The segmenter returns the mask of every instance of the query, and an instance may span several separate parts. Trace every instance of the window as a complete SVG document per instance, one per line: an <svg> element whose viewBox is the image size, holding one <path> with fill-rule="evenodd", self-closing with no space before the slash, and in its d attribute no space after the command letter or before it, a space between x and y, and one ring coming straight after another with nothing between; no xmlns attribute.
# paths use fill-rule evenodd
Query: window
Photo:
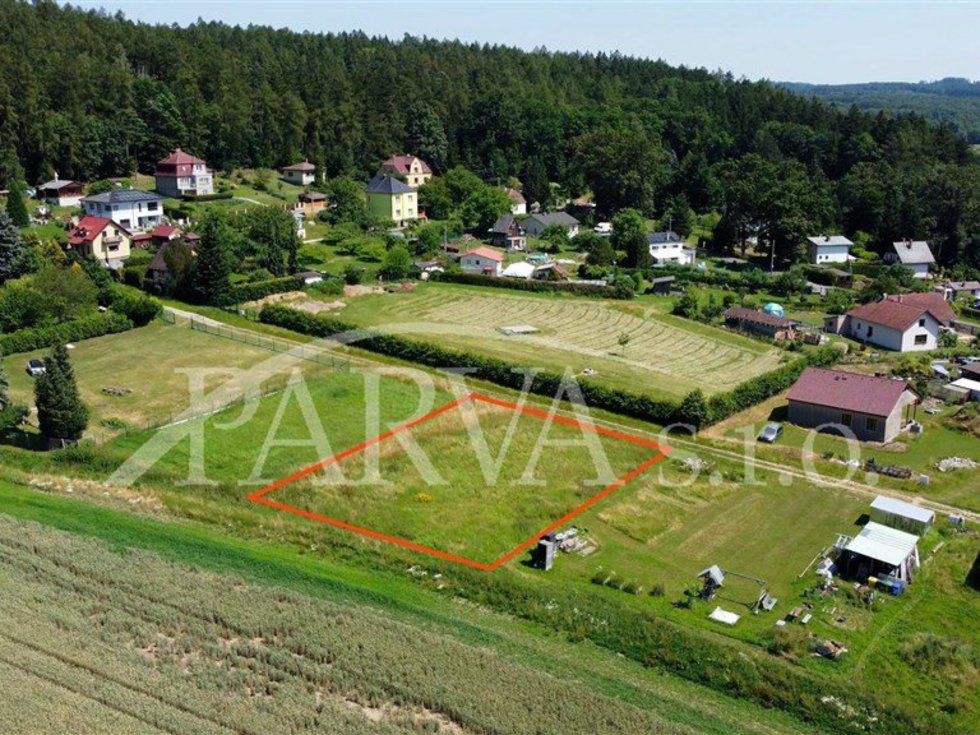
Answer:
<svg viewBox="0 0 980 735"><path fill-rule="evenodd" d="M867 417L866 422L866 431L873 432L877 431L878 425L878 417Z"/></svg>
<svg viewBox="0 0 980 735"><path fill-rule="evenodd" d="M921 318L918 323L919 327L925 327L926 325L926 320L925 318Z"/></svg>
<svg viewBox="0 0 980 735"><path fill-rule="evenodd" d="M156 211L158 208L158 203L155 201L147 203L147 210L150 211Z"/></svg>
<svg viewBox="0 0 980 735"><path fill-rule="evenodd" d="M928 334L920 334L915 336L914 341L914 345L926 345L928 340Z"/></svg>
<svg viewBox="0 0 980 735"><path fill-rule="evenodd" d="M841 419L840 423L845 426L850 426L852 422L852 415L849 413L841 413Z"/></svg>
<svg viewBox="0 0 980 735"><path fill-rule="evenodd" d="M874 330L873 326L869 325L867 331L867 336L870 337L874 334Z"/></svg>

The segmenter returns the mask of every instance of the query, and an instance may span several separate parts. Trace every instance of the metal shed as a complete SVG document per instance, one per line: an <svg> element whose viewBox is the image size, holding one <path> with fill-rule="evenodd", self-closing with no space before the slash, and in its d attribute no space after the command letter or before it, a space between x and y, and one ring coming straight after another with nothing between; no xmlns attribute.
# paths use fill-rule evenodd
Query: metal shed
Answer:
<svg viewBox="0 0 980 735"><path fill-rule="evenodd" d="M929 510L895 498L879 495L871 504L870 519L884 525L921 536L930 529L935 520L935 513Z"/></svg>
<svg viewBox="0 0 980 735"><path fill-rule="evenodd" d="M849 574L860 579L865 579L870 576L890 576L898 578L907 583L911 582L912 573L921 566L917 546L918 536L870 520L857 536L850 540L844 547L844 562Z"/></svg>

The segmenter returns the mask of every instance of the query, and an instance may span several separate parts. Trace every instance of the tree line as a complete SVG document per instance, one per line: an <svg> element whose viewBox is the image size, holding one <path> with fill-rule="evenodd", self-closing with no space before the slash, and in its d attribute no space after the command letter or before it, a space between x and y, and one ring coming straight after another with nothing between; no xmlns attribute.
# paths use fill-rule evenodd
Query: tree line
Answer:
<svg viewBox="0 0 980 735"><path fill-rule="evenodd" d="M880 249L904 237L930 238L941 263L980 266L980 175L965 140L949 126L931 124L921 116L843 111L765 83L613 54L526 52L507 47L405 37L396 41L357 33L317 34L199 22L184 28L130 22L120 15L62 7L50 0L0 0L0 54L0 185L21 177L33 183L53 174L89 180L149 169L172 146L181 145L219 168L282 165L307 156L329 177L348 175L363 181L392 152L409 151L424 157L438 173L462 165L488 182L518 177L528 199L547 205L555 182L566 196L593 192L601 216L628 207L657 218L672 209L721 212L718 245L732 249L748 234L773 245L780 258L798 257L802 235L841 229L847 234L862 233Z"/></svg>

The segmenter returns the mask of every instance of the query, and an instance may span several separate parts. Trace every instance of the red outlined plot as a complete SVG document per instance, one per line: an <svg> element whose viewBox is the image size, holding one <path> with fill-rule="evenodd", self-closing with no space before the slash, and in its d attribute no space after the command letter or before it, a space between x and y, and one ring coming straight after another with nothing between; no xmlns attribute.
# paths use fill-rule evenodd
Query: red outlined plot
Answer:
<svg viewBox="0 0 980 735"><path fill-rule="evenodd" d="M568 523L586 510L634 479L668 455L669 448L651 440L525 406L476 393L471 393L461 398L446 404L421 417L400 425L376 437L310 465L249 495L248 500L311 520L480 570L492 571L527 550L542 537ZM485 563L349 523L339 519L313 513L272 499L271 494L324 468L363 451L368 447L379 443L454 409L467 402L481 402L519 412L547 421L551 421L656 450L655 454L550 524L492 562Z"/></svg>

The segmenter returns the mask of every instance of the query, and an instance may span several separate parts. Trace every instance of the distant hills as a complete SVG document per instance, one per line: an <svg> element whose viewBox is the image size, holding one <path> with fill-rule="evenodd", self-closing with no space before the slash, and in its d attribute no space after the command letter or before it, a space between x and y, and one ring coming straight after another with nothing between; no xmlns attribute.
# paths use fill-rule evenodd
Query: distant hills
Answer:
<svg viewBox="0 0 980 735"><path fill-rule="evenodd" d="M967 79L951 77L936 81L912 83L896 82L876 82L855 84L823 85L794 82L776 82L778 86L797 94L813 96L840 107L855 105L861 110L868 111L888 110L901 113L913 112L934 121L951 123L970 143L980 144L980 82L974 82Z"/></svg>

